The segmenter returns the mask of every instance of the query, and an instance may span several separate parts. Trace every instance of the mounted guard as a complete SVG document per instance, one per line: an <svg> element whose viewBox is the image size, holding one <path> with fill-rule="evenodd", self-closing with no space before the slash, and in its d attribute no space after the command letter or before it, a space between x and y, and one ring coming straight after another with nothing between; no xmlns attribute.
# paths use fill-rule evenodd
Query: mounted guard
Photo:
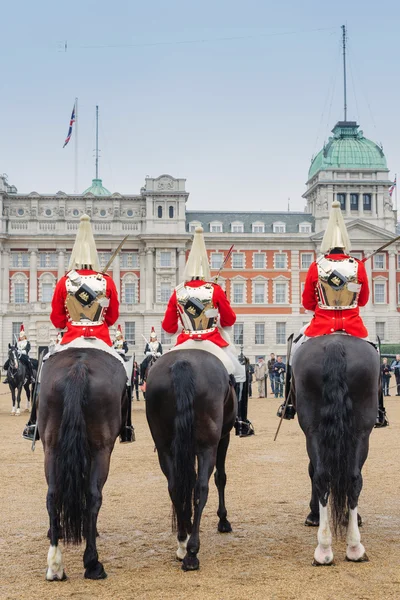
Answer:
<svg viewBox="0 0 400 600"><path fill-rule="evenodd" d="M308 339L314 337L339 333L368 340L368 332L361 318L359 308L367 304L369 297L369 284L364 262L350 256L351 245L339 202L334 200L324 236L321 245L321 255L316 261L312 263L308 271L302 298L303 308L314 312L311 322L304 328L295 340L291 348L290 365L297 348ZM291 368L288 364L287 383L286 389L288 399L279 409L277 416L281 416L285 408L284 418L291 419L295 416L294 398L290 391ZM378 420L387 424L382 396L380 402Z"/></svg>
<svg viewBox="0 0 400 600"><path fill-rule="evenodd" d="M17 353L18 351L18 356L21 361L25 365L27 372L27 383L34 383L35 381L33 371L33 367L29 357L29 353L31 349L31 344L27 338L23 324L21 324L20 329L19 338L16 343ZM9 366L9 360L7 360L2 368L7 371ZM3 382L5 384L10 383L7 376Z"/></svg>
<svg viewBox="0 0 400 600"><path fill-rule="evenodd" d="M150 341L146 341L146 343L144 351L145 357L140 366L140 375L142 384L146 381L148 369L153 362L163 354L162 344L158 341L154 326L153 326L151 330L150 337Z"/></svg>
<svg viewBox="0 0 400 600"><path fill-rule="evenodd" d="M236 320L236 316L223 289L215 282L211 282L211 277L203 233L203 228L196 227L193 242L184 272L184 281L176 287L168 303L162 324L162 328L168 333L176 334L181 324L182 328L177 338L175 349L179 349L183 343L187 347L196 347L213 353L220 358L225 365L230 375L241 377L244 375L244 366L238 361L235 347L231 343L226 328L232 327ZM204 343L198 344L199 340Z"/></svg>
<svg viewBox="0 0 400 600"><path fill-rule="evenodd" d="M109 329L116 321L119 315L119 304L118 295L114 282L110 276L100 270L99 260L90 222L89 216L85 215L80 218L80 223L70 260L68 273L60 279L56 285L52 301L51 322L57 329L68 329L57 344L53 346L52 352L46 360L62 351L72 348L75 350L89 348L103 351L111 355L120 362L124 362L120 355L116 353L112 346ZM130 410L121 429L121 442L134 441L133 427L130 422ZM33 439L33 435L35 423L32 416L23 435L27 439Z"/></svg>
<svg viewBox="0 0 400 600"><path fill-rule="evenodd" d="M121 325L119 324L115 335L115 339L113 345L113 347L123 359L125 361L127 361L128 345L124 338L122 331Z"/></svg>

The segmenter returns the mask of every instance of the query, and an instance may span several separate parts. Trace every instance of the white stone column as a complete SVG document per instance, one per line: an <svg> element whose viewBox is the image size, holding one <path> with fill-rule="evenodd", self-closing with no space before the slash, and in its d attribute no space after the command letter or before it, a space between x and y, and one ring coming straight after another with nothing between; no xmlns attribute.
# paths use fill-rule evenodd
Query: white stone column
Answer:
<svg viewBox="0 0 400 600"><path fill-rule="evenodd" d="M120 274L120 255L118 254L115 258L112 264L113 279L117 290L118 296L121 302L121 295ZM114 250L111 251L114 252Z"/></svg>
<svg viewBox="0 0 400 600"><path fill-rule="evenodd" d="M397 288L396 281L396 250L389 250L389 310L397 313L397 291L396 286Z"/></svg>
<svg viewBox="0 0 400 600"><path fill-rule="evenodd" d="M2 253L2 259L1 270L2 268L1 277L2 284L1 287L1 298L4 310L6 310L6 306L10 300L10 277L9 273L10 255L9 251L3 250Z"/></svg>
<svg viewBox="0 0 400 600"><path fill-rule="evenodd" d="M33 249L30 253L30 267L29 290L29 302L34 303L38 301L38 297L37 274L37 251Z"/></svg>
<svg viewBox="0 0 400 600"><path fill-rule="evenodd" d="M139 258L140 276L139 285L140 295L139 300L140 304L144 304L146 296L146 254L144 249L139 249Z"/></svg>
<svg viewBox="0 0 400 600"><path fill-rule="evenodd" d="M58 253L58 279L59 279L65 275L66 271L65 258L65 254L64 250L60 250Z"/></svg>
<svg viewBox="0 0 400 600"><path fill-rule="evenodd" d="M178 249L178 266L177 277L178 279L176 283L178 284L182 282L183 282L184 272L185 267L186 263L186 253L185 249Z"/></svg>
<svg viewBox="0 0 400 600"><path fill-rule="evenodd" d="M366 270L370 291L370 293L368 301L365 307L365 310L369 311L373 309L373 305L372 301L373 297L373 288L372 273L371 258L364 263Z"/></svg>
<svg viewBox="0 0 400 600"><path fill-rule="evenodd" d="M299 260L300 258L300 254L298 250L291 250L291 279L290 283L291 287L291 298L292 314L300 314L300 266Z"/></svg>
<svg viewBox="0 0 400 600"><path fill-rule="evenodd" d="M154 283L154 269L153 260L154 248L146 248L146 269L145 304L146 310L150 310L153 308L154 296L153 281Z"/></svg>
<svg viewBox="0 0 400 600"><path fill-rule="evenodd" d="M362 188L361 191L358 192L359 197L358 206L358 214L360 218L363 218L364 214L364 202L363 200L364 192Z"/></svg>

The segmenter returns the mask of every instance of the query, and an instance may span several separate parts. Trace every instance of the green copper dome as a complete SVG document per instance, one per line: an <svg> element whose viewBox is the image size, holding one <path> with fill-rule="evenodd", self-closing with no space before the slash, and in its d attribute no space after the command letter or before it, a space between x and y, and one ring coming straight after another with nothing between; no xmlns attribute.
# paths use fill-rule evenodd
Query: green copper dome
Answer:
<svg viewBox="0 0 400 600"><path fill-rule="evenodd" d="M332 131L333 135L325 146L313 159L309 170L308 179L311 179L319 170L342 169L364 169L387 170L387 165L385 156L381 147L372 141L365 138L362 131L358 131L359 125L351 120L337 123Z"/></svg>
<svg viewBox="0 0 400 600"><path fill-rule="evenodd" d="M91 193L96 196L110 196L111 192L102 185L102 180L100 179L93 179L92 181L92 185L84 191L82 195L84 195L88 193Z"/></svg>

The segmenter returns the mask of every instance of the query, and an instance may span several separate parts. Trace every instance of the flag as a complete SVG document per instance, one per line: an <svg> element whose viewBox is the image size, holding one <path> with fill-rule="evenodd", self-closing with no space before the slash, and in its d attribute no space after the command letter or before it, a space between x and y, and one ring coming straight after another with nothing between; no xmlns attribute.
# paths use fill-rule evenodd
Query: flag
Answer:
<svg viewBox="0 0 400 600"><path fill-rule="evenodd" d="M70 121L68 133L66 139L64 143L63 148L68 144L71 138L72 133L73 125L75 122L75 109L76 107L74 102L74 104Z"/></svg>
<svg viewBox="0 0 400 600"><path fill-rule="evenodd" d="M396 175L392 186L390 187L389 192L389 196L392 197L393 192L397 184L397 177Z"/></svg>

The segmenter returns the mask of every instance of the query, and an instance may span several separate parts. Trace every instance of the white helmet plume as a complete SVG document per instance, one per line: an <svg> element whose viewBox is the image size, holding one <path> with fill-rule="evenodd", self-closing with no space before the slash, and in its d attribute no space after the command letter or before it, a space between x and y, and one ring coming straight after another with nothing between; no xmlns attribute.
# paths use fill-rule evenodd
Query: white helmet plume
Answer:
<svg viewBox="0 0 400 600"><path fill-rule="evenodd" d="M197 278L207 280L205 281L210 281L211 277L210 272L209 265L202 227L196 227L193 240L192 245L185 268L184 275L184 280L186 281Z"/></svg>
<svg viewBox="0 0 400 600"><path fill-rule="evenodd" d="M71 256L68 269L70 270L77 269L89 268L95 271L100 271L100 267L98 255L94 239L89 216L85 214L81 216L78 230Z"/></svg>
<svg viewBox="0 0 400 600"><path fill-rule="evenodd" d="M342 248L346 252L350 252L351 248L351 244L343 217L340 204L337 200L332 203L332 209L330 213L328 222L321 245L321 253L325 254L334 248Z"/></svg>

